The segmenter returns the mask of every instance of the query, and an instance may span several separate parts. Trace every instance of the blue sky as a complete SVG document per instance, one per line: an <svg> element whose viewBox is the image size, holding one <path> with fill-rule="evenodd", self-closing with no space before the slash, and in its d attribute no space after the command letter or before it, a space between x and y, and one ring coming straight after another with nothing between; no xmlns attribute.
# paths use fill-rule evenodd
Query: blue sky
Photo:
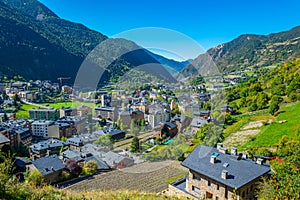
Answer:
<svg viewBox="0 0 300 200"><path fill-rule="evenodd" d="M287 30L295 26L300 25L300 14L299 10L300 4L299 0L280 1L276 0L260 0L229 0L225 1L219 0L153 0L151 1L141 0L60 0L39 0L62 18L72 21L81 23L108 36L113 36L121 32L136 28L149 27L159 27L174 30L184 34L196 41L206 50L212 47L229 41L244 33L263 34L267 34Z"/></svg>

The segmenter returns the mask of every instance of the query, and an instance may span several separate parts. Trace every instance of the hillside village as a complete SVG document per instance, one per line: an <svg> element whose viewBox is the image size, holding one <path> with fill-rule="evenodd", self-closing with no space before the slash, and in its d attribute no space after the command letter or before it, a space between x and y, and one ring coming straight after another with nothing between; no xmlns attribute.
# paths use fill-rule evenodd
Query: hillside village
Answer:
<svg viewBox="0 0 300 200"><path fill-rule="evenodd" d="M209 199L213 200L300 199L300 49L299 2L254 3L244 2L223 2L203 1L179 2L75 1L62 0L54 2L50 0L0 0L0 199L34 200L47 199L72 200L76 199L165 200Z"/></svg>
<svg viewBox="0 0 300 200"><path fill-rule="evenodd" d="M19 172L39 172L47 183L72 187L74 179L83 180L85 175L100 174L131 167L147 161L147 154L157 147L168 145L176 138L178 134L192 136L196 134L204 125L221 123L216 118L211 116L211 110L207 105L217 90L213 88L209 93L204 83L195 86L181 87L181 89L191 89L192 95L183 94L176 96L173 91L175 87L171 90L168 86L158 83L148 83L136 90L130 95L124 90L117 90L89 92L80 96L75 95L72 88L66 85L59 87L59 84L53 84L49 81L18 82L2 84L2 106L3 110L1 126L1 147L6 153L10 149L19 155L15 163ZM206 197L223 198L233 194L234 186L224 186L226 190L221 192L204 193L200 192L200 185L182 186L183 182L177 181L169 186L170 194L182 194L183 187L190 188L185 192L190 197ZM18 110L23 103L35 106L28 110L28 118L19 119L15 113L6 113L13 107ZM69 107L53 108L50 102L44 101L53 97L62 102L71 100L79 102ZM229 115L235 112L229 105L223 105L221 111ZM257 181L259 177L266 174L270 168L266 167L264 173L251 178L247 182ZM193 150L198 144L190 139L187 143ZM184 159L184 152L179 151L177 159ZM254 194L252 186L251 192L247 191L247 197L252 198ZM238 161L240 158L236 150L232 154ZM212 159L219 160L219 154L215 152ZM259 158L258 161L265 166L266 159ZM245 197L244 189L237 194ZM227 148L219 147L224 150L223 154L227 155ZM182 165L192 169L189 165L185 165L186 160ZM198 176L211 176L206 173ZM189 179L194 179L193 173ZM212 179L213 183L219 179ZM91 106L84 105L89 102ZM193 155L187 156L187 160Z"/></svg>

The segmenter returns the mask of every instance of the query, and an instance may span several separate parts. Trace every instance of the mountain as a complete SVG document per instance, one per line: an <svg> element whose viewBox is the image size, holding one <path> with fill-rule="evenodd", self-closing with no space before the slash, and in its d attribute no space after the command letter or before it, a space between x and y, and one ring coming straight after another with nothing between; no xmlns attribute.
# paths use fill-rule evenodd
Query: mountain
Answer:
<svg viewBox="0 0 300 200"><path fill-rule="evenodd" d="M15 75L20 75L27 79L46 79L56 81L58 77L70 76L74 82L78 70L82 63L92 50L100 44L104 49L102 53L103 58L98 58L96 65L103 67L101 60L111 60L101 80L102 82L115 81L127 71L137 66L150 63L160 64L157 60L150 56L146 50L127 40L110 40L109 44L102 42L108 40L108 37L98 32L89 29L81 24L71 22L60 18L48 8L36 0L0 0L0 73L11 77ZM160 66L159 70L162 71L165 77L172 78L170 74ZM121 54L125 48L125 55ZM115 42L113 45L111 41ZM129 53L132 49L133 52ZM113 56L118 55L118 57Z"/></svg>
<svg viewBox="0 0 300 200"><path fill-rule="evenodd" d="M147 51L149 55L150 55L160 63L166 67L169 72L173 74L180 71L189 64L192 60L180 61L174 61L176 60L166 58L160 55L154 53L150 51Z"/></svg>
<svg viewBox="0 0 300 200"><path fill-rule="evenodd" d="M58 16L44 5L38 1L34 0L0 0L6 4L18 9L19 10L39 20L41 20L48 17L54 17L58 18Z"/></svg>
<svg viewBox="0 0 300 200"><path fill-rule="evenodd" d="M203 62L210 57L217 67L220 72L225 72L237 70L243 67L262 67L284 62L284 61L300 54L300 26L299 26L287 31L266 35L262 35L246 34L242 35L235 39L227 43L219 45L215 47L210 49L204 54L199 55L198 57L191 62L192 63L182 70L182 74L188 76L193 73L200 70L203 66Z"/></svg>

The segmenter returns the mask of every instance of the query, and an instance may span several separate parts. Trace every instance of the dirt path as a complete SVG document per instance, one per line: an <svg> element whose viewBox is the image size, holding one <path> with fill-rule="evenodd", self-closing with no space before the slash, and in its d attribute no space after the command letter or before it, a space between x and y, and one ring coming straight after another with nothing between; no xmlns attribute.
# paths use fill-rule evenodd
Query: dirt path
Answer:
<svg viewBox="0 0 300 200"><path fill-rule="evenodd" d="M240 131L233 133L231 133L229 137L228 137L224 140L223 145L227 147L236 146L240 146L244 144L252 138L250 137L255 137L260 132L260 128L266 123L270 123L273 121L271 120L257 120L259 121L254 121L250 122L241 128L240 127Z"/></svg>

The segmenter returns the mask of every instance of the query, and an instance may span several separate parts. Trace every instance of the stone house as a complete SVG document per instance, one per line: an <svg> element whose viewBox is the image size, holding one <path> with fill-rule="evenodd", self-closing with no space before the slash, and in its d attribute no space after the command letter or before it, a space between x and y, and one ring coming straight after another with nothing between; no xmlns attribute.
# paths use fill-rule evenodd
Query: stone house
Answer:
<svg viewBox="0 0 300 200"><path fill-rule="evenodd" d="M176 124L170 122L166 122L165 124L164 122L163 128L162 126L160 137L163 138L172 138L178 133L178 129Z"/></svg>
<svg viewBox="0 0 300 200"><path fill-rule="evenodd" d="M57 156L58 155L50 155L52 156L48 156L32 161L32 163L29 167L30 170L38 170L43 176L47 183L52 184L50 183L55 183L60 181L62 171L64 170L65 166L62 162Z"/></svg>
<svg viewBox="0 0 300 200"><path fill-rule="evenodd" d="M185 129L191 124L192 118L188 117L189 116L180 115L176 114L171 120L171 122L176 123L176 124L178 128L179 132L181 132Z"/></svg>
<svg viewBox="0 0 300 200"><path fill-rule="evenodd" d="M209 122L205 119L197 117L195 117L194 119L193 117L191 124L190 123L191 131L194 133L196 133L200 127L208 123Z"/></svg>
<svg viewBox="0 0 300 200"><path fill-rule="evenodd" d="M189 169L189 174L185 177L174 182L169 185L169 193L185 196L194 199L212 199L216 200L221 199L237 199L241 200L246 199L248 200L255 199L255 191L260 178L267 175L270 171L270 166L265 164L263 160L255 161L248 159L245 157L237 154L237 148L232 148L230 154L226 148L221 147L217 149L211 147L199 145L182 163L183 166Z"/></svg>
<svg viewBox="0 0 300 200"><path fill-rule="evenodd" d="M30 157L34 159L36 158L40 158L46 156L46 155L59 154L60 151L63 146L65 146L67 145L63 142L59 140L55 139L49 139L49 140L38 142L40 143L32 144L33 145L29 146L29 149Z"/></svg>
<svg viewBox="0 0 300 200"><path fill-rule="evenodd" d="M0 149L5 145L10 145L10 140L6 137L0 133Z"/></svg>

